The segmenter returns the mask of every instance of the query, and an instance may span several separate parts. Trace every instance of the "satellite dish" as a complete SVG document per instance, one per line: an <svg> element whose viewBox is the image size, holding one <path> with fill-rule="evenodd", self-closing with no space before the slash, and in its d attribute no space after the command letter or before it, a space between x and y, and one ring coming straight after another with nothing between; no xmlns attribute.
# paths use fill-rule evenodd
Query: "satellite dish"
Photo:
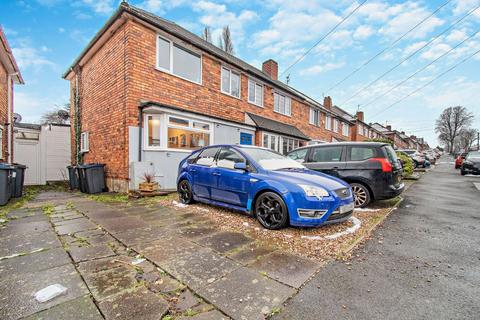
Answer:
<svg viewBox="0 0 480 320"><path fill-rule="evenodd" d="M20 123L22 120L22 116L20 114L16 113L13 114L13 119L14 123Z"/></svg>

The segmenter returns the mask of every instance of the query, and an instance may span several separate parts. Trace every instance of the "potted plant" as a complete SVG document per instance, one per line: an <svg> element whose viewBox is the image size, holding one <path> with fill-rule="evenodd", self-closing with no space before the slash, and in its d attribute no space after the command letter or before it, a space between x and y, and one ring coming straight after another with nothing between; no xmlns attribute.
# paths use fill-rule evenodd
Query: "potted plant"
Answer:
<svg viewBox="0 0 480 320"><path fill-rule="evenodd" d="M143 178L144 181L140 183L139 184L139 190L142 192L153 192L158 190L158 186L159 186L158 182L155 181L155 175L152 173L144 173Z"/></svg>

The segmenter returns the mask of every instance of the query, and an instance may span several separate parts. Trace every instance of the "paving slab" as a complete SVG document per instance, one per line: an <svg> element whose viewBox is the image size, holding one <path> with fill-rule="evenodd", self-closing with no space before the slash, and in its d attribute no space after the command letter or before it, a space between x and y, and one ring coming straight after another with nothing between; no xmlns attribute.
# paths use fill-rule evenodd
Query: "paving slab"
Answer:
<svg viewBox="0 0 480 320"><path fill-rule="evenodd" d="M167 236L163 238L156 240L152 242L139 244L132 246L133 249L146 257L151 261L160 266L167 262L168 262L175 258L181 258L191 254L202 249L202 247L192 242L186 240L182 238L173 236Z"/></svg>
<svg viewBox="0 0 480 320"><path fill-rule="evenodd" d="M219 252L224 253L243 246L254 241L252 239L246 236L241 233L235 232L226 232L221 232L196 240L200 244L209 247Z"/></svg>
<svg viewBox="0 0 480 320"><path fill-rule="evenodd" d="M47 250L13 258L2 260L0 262L0 282L11 277L20 276L25 273L32 273L64 265L72 263L70 259L63 248L61 247Z"/></svg>
<svg viewBox="0 0 480 320"><path fill-rule="evenodd" d="M83 276L91 292L96 300L102 300L109 296L120 293L128 289L131 289L137 285L137 281L135 279L136 271L129 267L125 266L122 266L101 272L89 274L84 274Z"/></svg>
<svg viewBox="0 0 480 320"><path fill-rule="evenodd" d="M143 273L141 279L145 284L146 287L151 291L157 293L162 293L164 294L179 290L186 287L178 281L166 274L158 271L152 271L147 273Z"/></svg>
<svg viewBox="0 0 480 320"><path fill-rule="evenodd" d="M186 289L175 299L174 306L175 311L179 313L182 313L188 310L192 310L195 306L199 305L201 302L190 290Z"/></svg>
<svg viewBox="0 0 480 320"><path fill-rule="evenodd" d="M112 219L119 218L123 218L128 217L126 214L120 211L111 209L112 208L105 209L101 209L97 208L97 210L94 209L90 211L84 212L86 211L80 210L80 211L85 214L89 217L94 220Z"/></svg>
<svg viewBox="0 0 480 320"><path fill-rule="evenodd" d="M120 232L133 229L142 228L146 228L150 226L141 220L134 217L120 217L122 218L106 219L93 219L105 229L112 233Z"/></svg>
<svg viewBox="0 0 480 320"><path fill-rule="evenodd" d="M216 228L206 226L202 225L194 225L179 230L179 233L183 236L188 239L192 239L204 237L212 234L218 231L218 229Z"/></svg>
<svg viewBox="0 0 480 320"><path fill-rule="evenodd" d="M74 233L87 230L94 229L98 228L98 226L89 220L85 218L86 219L78 219L74 220L67 224L61 225L57 227L55 227L56 232L60 235L65 235L70 233Z"/></svg>
<svg viewBox="0 0 480 320"><path fill-rule="evenodd" d="M108 257L79 263L77 267L79 271L83 274L91 274L109 270L120 267L125 267L131 264L132 258L127 256L111 256L113 257Z"/></svg>
<svg viewBox="0 0 480 320"><path fill-rule="evenodd" d="M36 233L28 234L20 236L18 235L1 239L0 242L0 257L1 257L18 253L25 253L33 251L42 248L49 248L60 247L62 246L56 235L52 232L48 232Z"/></svg>
<svg viewBox="0 0 480 320"><path fill-rule="evenodd" d="M143 288L103 300L98 305L107 319L129 320L133 319L144 320L161 320L168 310L168 303L159 295L157 295Z"/></svg>
<svg viewBox="0 0 480 320"><path fill-rule="evenodd" d="M161 265L162 268L187 285L191 288L196 289L200 288L219 279L241 266L239 264L206 248L203 248L188 255L182 256L176 256L172 257L166 262Z"/></svg>
<svg viewBox="0 0 480 320"><path fill-rule="evenodd" d="M297 291L295 289L263 276L257 272L242 266L219 280L203 287L198 290L198 294L214 305L223 312L234 319L264 319L267 314L271 313L272 309L278 307Z"/></svg>
<svg viewBox="0 0 480 320"><path fill-rule="evenodd" d="M279 252L275 252L256 261L249 266L260 272L265 272L268 276L292 287L298 288L310 278L320 267L319 263L309 259L286 253Z"/></svg>
<svg viewBox="0 0 480 320"><path fill-rule="evenodd" d="M9 219L18 219L26 217L37 216L44 216L42 210L38 209L27 209L21 208L23 209L18 209L10 211L6 216Z"/></svg>
<svg viewBox="0 0 480 320"><path fill-rule="evenodd" d="M228 256L232 259L240 263L245 265L256 261L271 253L277 249L270 247L266 245L262 245L257 243L252 243L240 249L241 250L231 252Z"/></svg>
<svg viewBox="0 0 480 320"><path fill-rule="evenodd" d="M128 230L121 232L116 232L114 236L127 246L133 246L140 243L146 243L151 242L163 237L168 234L170 230L164 228L158 227L149 227L145 228L140 228Z"/></svg>
<svg viewBox="0 0 480 320"><path fill-rule="evenodd" d="M207 312L202 313L192 316L183 316L177 317L174 319L179 320L224 320L231 319L220 312L217 310L212 310Z"/></svg>
<svg viewBox="0 0 480 320"><path fill-rule="evenodd" d="M11 319L18 319L32 314L36 312L48 309L56 305L87 295L88 291L85 285L72 265L71 264L62 266L38 272L25 274L21 277L13 277L4 281L0 282L0 292L2 293L0 297L0 319L6 320ZM56 283L60 284L68 289L66 293L51 300L43 303L36 302L34 295L36 292L48 286Z"/></svg>
<svg viewBox="0 0 480 320"><path fill-rule="evenodd" d="M79 246L71 245L69 248L69 252L72 258L76 263L89 260L103 258L112 256L116 255L114 251L106 244L98 244L94 245L84 246Z"/></svg>
<svg viewBox="0 0 480 320"><path fill-rule="evenodd" d="M14 220L9 221L6 226L0 228L0 238L4 238L9 237L28 234L39 233L53 229L48 221L29 221L27 217L22 219Z"/></svg>
<svg viewBox="0 0 480 320"><path fill-rule="evenodd" d="M68 301L53 307L47 310L42 311L23 319L26 320L48 320L52 319L65 320L100 320L104 319L93 302L89 296L83 297Z"/></svg>

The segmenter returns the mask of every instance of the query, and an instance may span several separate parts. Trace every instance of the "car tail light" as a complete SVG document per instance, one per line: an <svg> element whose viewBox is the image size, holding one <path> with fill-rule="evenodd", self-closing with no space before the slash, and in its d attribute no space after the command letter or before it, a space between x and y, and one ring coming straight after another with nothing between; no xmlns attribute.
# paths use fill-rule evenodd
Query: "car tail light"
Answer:
<svg viewBox="0 0 480 320"><path fill-rule="evenodd" d="M391 162L386 158L372 158L368 160L374 162L378 162L381 164L382 172L392 172L393 170L393 168Z"/></svg>

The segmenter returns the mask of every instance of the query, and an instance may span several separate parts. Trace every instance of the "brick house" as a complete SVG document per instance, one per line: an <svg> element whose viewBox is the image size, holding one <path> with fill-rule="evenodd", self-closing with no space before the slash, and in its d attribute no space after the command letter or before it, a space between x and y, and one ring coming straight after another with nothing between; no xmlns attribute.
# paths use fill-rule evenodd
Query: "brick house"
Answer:
<svg viewBox="0 0 480 320"><path fill-rule="evenodd" d="M0 162L13 162L13 123L14 101L14 84L25 84L21 74L2 28L0 25L0 147Z"/></svg>
<svg viewBox="0 0 480 320"><path fill-rule="evenodd" d="M406 136L405 132L400 132L396 130L392 130L392 129L391 125L388 125L384 126L378 123L373 123L375 124L370 125L377 130L378 131L379 131L389 139L392 141L395 149L408 149L410 145L408 139L409 141L409 136Z"/></svg>
<svg viewBox="0 0 480 320"><path fill-rule="evenodd" d="M174 189L178 163L193 150L207 145L226 143L253 144L270 148L283 153L305 144L350 139L352 123L339 115L332 109L330 97L326 97L323 105L295 89L278 80L278 64L273 60L266 60L260 70L225 52L174 23L122 2L116 11L65 73L64 78L70 81L72 128L72 161L95 162L106 163L107 183L110 190L123 191L136 188L143 173L152 172L163 189Z"/></svg>

